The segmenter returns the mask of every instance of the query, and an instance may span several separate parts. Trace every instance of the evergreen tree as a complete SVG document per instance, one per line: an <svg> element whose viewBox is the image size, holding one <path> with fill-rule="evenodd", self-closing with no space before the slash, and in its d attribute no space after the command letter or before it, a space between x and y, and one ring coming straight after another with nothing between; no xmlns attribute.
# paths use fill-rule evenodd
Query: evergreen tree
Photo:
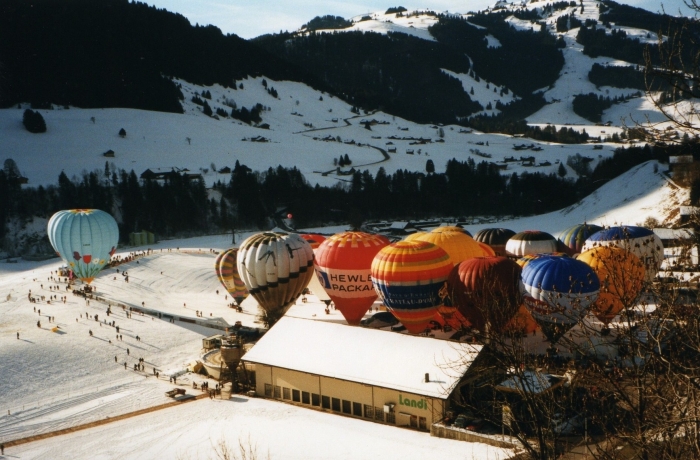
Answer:
<svg viewBox="0 0 700 460"><path fill-rule="evenodd" d="M563 163L560 163L559 166L558 171L558 175L563 178L564 177L567 175L567 171Z"/></svg>
<svg viewBox="0 0 700 460"><path fill-rule="evenodd" d="M47 129L45 121L43 117L39 111L34 111L30 109L25 109L23 116L23 124L27 130L32 133L41 133L46 132Z"/></svg>

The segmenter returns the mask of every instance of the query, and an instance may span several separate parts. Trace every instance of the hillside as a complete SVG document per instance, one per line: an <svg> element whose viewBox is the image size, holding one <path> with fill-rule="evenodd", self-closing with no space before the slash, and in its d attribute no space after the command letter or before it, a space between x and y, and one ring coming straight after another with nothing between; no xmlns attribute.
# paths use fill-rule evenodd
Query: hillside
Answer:
<svg viewBox="0 0 700 460"><path fill-rule="evenodd" d="M0 111L0 160L13 160L26 182L23 206L12 205L12 191L0 183L0 192L8 197L0 207L0 217L50 215L58 206L110 208L122 225L122 233L148 228L166 236L229 230L232 225L267 228L273 215L283 208L295 213L297 226L384 218L537 215L573 205L629 167L651 159L665 161L670 154L693 153L693 144L645 149L625 137L630 124L643 119L661 129L669 125L652 102L653 94L639 96L637 87L595 86L587 74L596 65L598 77L614 81L614 73L606 68L630 64L608 56L590 56L579 40L579 31L603 20L597 2L583 1L583 5L528 3L525 8L510 5L471 15L438 14L428 11L377 12L352 18L344 29L265 36L250 43L222 35L212 28L191 27L184 18L140 4L105 3L133 20L148 17L148 24L210 39L239 56L209 69L206 53L167 69L190 77L165 79L178 94L176 113L110 107L84 108L56 103L37 109L47 123L47 133L30 134L20 121L32 98L13 93L17 104ZM591 122L573 110L583 97L626 99L600 111L601 124ZM278 67L265 57L257 67L242 64L258 45L279 52L281 44L297 57ZM288 78L312 76L318 64L330 71L312 78L342 97ZM656 36L627 22L624 34L652 44ZM184 196L168 201L173 194L163 174L177 173ZM175 208L194 217L185 221L163 214L182 198L188 205ZM414 110L428 120L438 113L454 123L416 123ZM612 157L617 148L636 146L622 162ZM222 75L235 71L235 85L212 83ZM167 64L170 50L152 61L151 71ZM143 53L171 46L157 41L144 45ZM422 84L439 93L407 90L405 85ZM491 65L516 58L528 61L522 65ZM549 55L552 67L545 71L538 63ZM618 37L613 25L596 30ZM360 91L366 99L361 105L351 91ZM667 139L681 139L682 133L667 132ZM543 80L524 78L532 70ZM24 21L35 18L36 11L22 15ZM615 4L608 2L606 16L615 11ZM232 172L240 171L239 182L232 183ZM473 123L489 133L463 126ZM306 74L293 74L299 63ZM73 71L84 72L87 60ZM499 127L509 134L490 132ZM384 53L394 54L390 64Z"/></svg>

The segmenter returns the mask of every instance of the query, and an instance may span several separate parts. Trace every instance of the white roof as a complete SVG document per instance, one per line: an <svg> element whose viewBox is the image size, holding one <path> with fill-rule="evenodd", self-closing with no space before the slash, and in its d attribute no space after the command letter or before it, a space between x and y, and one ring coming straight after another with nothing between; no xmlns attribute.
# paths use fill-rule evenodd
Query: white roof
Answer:
<svg viewBox="0 0 700 460"><path fill-rule="evenodd" d="M526 370L520 375L515 375L499 384L496 388L503 390L510 391L525 392L537 394L547 391L563 379L559 376L555 376L536 371Z"/></svg>
<svg viewBox="0 0 700 460"><path fill-rule="evenodd" d="M273 326L242 359L247 362L251 362L413 393L418 395L446 399L477 356L483 346L378 330L285 316ZM425 373L429 374L429 382L425 382Z"/></svg>
<svg viewBox="0 0 700 460"><path fill-rule="evenodd" d="M659 228L654 228L653 231L661 240L677 240L692 239L694 236L694 231L687 229L681 229Z"/></svg>

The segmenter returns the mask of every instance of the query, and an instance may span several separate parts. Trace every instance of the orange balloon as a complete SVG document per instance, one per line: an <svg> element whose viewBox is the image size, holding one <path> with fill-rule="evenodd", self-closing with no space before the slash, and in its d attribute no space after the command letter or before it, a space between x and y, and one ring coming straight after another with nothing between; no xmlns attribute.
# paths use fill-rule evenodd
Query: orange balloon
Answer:
<svg viewBox="0 0 700 460"><path fill-rule="evenodd" d="M623 309L632 305L641 290L646 273L644 265L637 256L623 249L610 246L599 246L588 250L579 255L577 259L584 262L591 267L598 277L600 282L600 292L598 298L591 308L592 311L598 319L607 324Z"/></svg>
<svg viewBox="0 0 700 460"><path fill-rule="evenodd" d="M530 334L536 331L539 327L537 323L524 305L525 304L521 304L515 316L508 322L504 328L504 332L521 332L525 334Z"/></svg>

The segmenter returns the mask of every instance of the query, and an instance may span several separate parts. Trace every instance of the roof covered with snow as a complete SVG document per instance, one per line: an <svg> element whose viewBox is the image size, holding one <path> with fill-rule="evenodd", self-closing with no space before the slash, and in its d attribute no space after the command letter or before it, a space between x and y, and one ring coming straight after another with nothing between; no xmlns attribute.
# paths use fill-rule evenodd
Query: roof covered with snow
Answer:
<svg viewBox="0 0 700 460"><path fill-rule="evenodd" d="M481 351L481 346L417 336L285 316L243 357L244 361L262 364L413 393L419 395L446 399ZM429 374L429 382L425 382L425 373Z"/></svg>

